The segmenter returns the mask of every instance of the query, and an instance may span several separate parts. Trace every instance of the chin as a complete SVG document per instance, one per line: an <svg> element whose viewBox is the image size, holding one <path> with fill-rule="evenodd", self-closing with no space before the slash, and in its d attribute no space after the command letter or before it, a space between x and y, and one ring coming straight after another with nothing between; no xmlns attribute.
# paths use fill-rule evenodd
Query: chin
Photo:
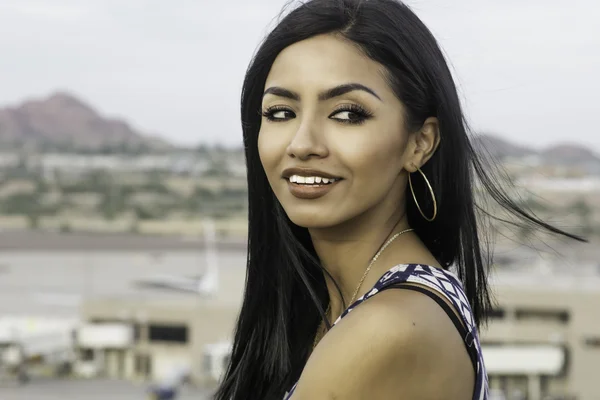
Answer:
<svg viewBox="0 0 600 400"><path fill-rule="evenodd" d="M324 221L313 218L307 217L309 218L301 218L297 219L289 218L294 224L303 228L309 229L324 229L329 228L337 224L331 224Z"/></svg>
<svg viewBox="0 0 600 400"><path fill-rule="evenodd" d="M335 216L330 212L311 210L298 210L300 209L289 210L284 208L288 217L295 225L309 229L322 229L334 227L344 222L346 219Z"/></svg>

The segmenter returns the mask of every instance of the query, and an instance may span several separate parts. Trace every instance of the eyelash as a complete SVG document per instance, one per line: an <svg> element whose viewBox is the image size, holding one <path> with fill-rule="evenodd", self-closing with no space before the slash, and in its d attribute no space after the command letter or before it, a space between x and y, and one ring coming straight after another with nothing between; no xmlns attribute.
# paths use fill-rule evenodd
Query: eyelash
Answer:
<svg viewBox="0 0 600 400"><path fill-rule="evenodd" d="M356 104L349 104L341 106L328 116L338 122L351 125L361 125L368 119L372 118L373 114L365 109L365 108ZM274 118L273 115L278 112L285 111L294 114L290 108L282 106L272 106L261 112L261 115L271 122L283 122L288 120L290 118ZM347 119L348 120L332 118L331 117L342 112L349 112L355 114L359 117L359 121Z"/></svg>

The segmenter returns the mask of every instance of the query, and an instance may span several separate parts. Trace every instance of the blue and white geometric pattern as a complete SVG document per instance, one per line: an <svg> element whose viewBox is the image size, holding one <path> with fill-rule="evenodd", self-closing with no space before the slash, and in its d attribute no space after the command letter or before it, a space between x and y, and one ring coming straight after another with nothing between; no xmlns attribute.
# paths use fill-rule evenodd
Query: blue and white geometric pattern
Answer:
<svg viewBox="0 0 600 400"><path fill-rule="evenodd" d="M356 307L369 298L392 285L403 283L413 283L423 285L451 303L459 314L468 334L463 339L469 351L475 350L475 358L477 362L473 400L488 400L488 379L482 355L480 341L470 305L466 297L462 284L456 275L449 271L421 264L400 264L387 271L369 291L358 299L346 309L334 323L336 324ZM289 400L296 387L297 382L288 393L284 396L284 400Z"/></svg>

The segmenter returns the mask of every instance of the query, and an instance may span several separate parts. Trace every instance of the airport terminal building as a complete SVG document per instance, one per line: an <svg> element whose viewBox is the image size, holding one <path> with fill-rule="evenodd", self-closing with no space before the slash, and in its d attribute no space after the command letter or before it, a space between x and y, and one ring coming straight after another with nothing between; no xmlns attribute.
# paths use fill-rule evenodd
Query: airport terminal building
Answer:
<svg viewBox="0 0 600 400"><path fill-rule="evenodd" d="M515 398L540 399L569 399L590 400L600 398L600 389L597 378L600 368L600 279L590 270L590 275L572 276L550 276L534 272L501 274L495 278L494 290L498 305L487 328L482 329L482 346L492 392L513 393ZM179 364L190 364L194 380L209 385L217 381L227 360L228 341L240 306L242 287L236 293L235 301L189 301L149 303L132 299L97 299L86 301L81 315L87 323L116 323L115 316L122 316L125 309L130 316L141 312L143 323L131 321L129 326L133 333L131 341L120 350L105 348L106 374L136 379L145 377L158 378ZM239 276L231 281L244 282L243 270L238 270Z"/></svg>
<svg viewBox="0 0 600 400"><path fill-rule="evenodd" d="M600 386L598 382L600 371L600 281L597 271L589 271L590 275L584 274L577 276L566 274L550 276L538 273L512 273L497 278L494 287L499 306L494 312L488 328L482 331L482 341L483 351L492 389L501 389L506 393L520 392L528 395L527 399L583 399L590 400L600 398Z"/></svg>
<svg viewBox="0 0 600 400"><path fill-rule="evenodd" d="M151 301L132 298L119 298L89 299L83 304L81 316L83 324L78 333L78 350L81 355L81 370L88 370L90 375L101 374L113 378L160 381L168 378L173 371L184 369L189 371L191 380L196 384L211 385L219 378L229 355L232 334L240 303L207 299L160 299Z"/></svg>
<svg viewBox="0 0 600 400"><path fill-rule="evenodd" d="M159 381L167 379L176 371L185 371L194 384L211 387L219 378L228 359L233 330L242 300L245 276L245 250L242 244L218 245L217 273L211 270L211 259L197 242L166 239L140 239L136 242L103 245L97 238L92 242L58 246L23 252L16 249L0 249L0 264L7 266L4 282L28 278L28 290L46 290L53 285L64 292L57 306L47 300L53 298L46 292L44 304L29 304L35 296L24 297L18 304L23 313L35 309L44 314L55 313L72 322L74 313L79 321L73 331L74 372L82 377L99 375L138 381ZM552 265L530 265L526 268L500 267L492 280L497 305L488 327L481 330L481 340L492 393L506 392L507 396L494 398L539 400L562 399L593 400L600 398L600 386L597 379L600 369L600 274L597 263L586 266L556 268ZM39 264L41 259L54 273L36 282L27 266ZM6 298L1 300L0 315L18 307ZM63 297L74 292L78 295L71 304ZM11 294L5 290L0 296Z"/></svg>

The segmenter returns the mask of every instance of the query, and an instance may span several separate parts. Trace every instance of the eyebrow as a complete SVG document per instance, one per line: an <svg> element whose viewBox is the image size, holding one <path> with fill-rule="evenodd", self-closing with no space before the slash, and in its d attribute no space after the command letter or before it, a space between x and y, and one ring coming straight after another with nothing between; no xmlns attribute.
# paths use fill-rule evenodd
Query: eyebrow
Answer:
<svg viewBox="0 0 600 400"><path fill-rule="evenodd" d="M363 91L370 94L378 99L382 101L375 91L366 86L359 83L349 83L337 86L320 93L317 98L321 101L325 101L333 98L338 97L353 91ZM300 101L300 95L293 91L280 87L274 86L266 89L263 94L263 97L268 94L286 98L297 101Z"/></svg>

